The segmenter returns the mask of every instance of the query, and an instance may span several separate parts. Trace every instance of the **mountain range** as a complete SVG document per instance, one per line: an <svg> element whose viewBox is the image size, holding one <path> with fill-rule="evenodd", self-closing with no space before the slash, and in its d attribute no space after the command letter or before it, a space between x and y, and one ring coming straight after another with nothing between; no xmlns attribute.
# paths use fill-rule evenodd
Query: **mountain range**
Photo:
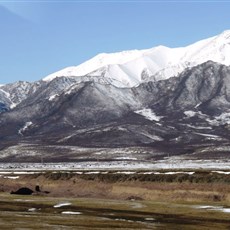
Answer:
<svg viewBox="0 0 230 230"><path fill-rule="evenodd" d="M78 66L66 68L48 76L39 81L30 83L22 81L0 86L0 161L9 162L38 162L41 156L48 161L84 161L93 160L110 161L126 159L147 160L161 159L169 155L179 155L188 154L196 158L209 158L214 159L227 156L230 146L229 140L230 136L230 31L225 31L219 35L200 41L186 47L174 48L159 46L151 49L127 51L111 54L101 54Z"/></svg>

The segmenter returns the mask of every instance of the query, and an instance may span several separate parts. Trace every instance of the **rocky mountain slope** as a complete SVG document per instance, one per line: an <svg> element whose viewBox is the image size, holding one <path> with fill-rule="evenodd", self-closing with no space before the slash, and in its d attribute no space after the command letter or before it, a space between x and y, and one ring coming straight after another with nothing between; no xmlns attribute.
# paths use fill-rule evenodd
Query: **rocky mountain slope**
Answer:
<svg viewBox="0 0 230 230"><path fill-rule="evenodd" d="M191 154L200 159L227 157L230 146L230 66L208 60L198 65L188 67L176 76L169 77L165 75L161 80L150 77L139 79L137 86L129 87L117 87L114 80L111 84L95 80L99 78L88 78L89 75L80 77L66 76L50 77L34 83L18 82L0 87L0 161L39 161L41 156L49 161L118 160L130 159L143 160L160 159L169 155ZM215 59L219 56L212 50L211 46L220 48L220 41L228 42L227 31L217 37L190 45L198 49L190 52L189 60L203 60L202 56L214 53ZM129 54L118 55L113 61L122 61L123 56L127 55L129 62L132 56L138 57L139 52L135 51L133 55ZM228 53L224 53L229 45L227 42L222 50L223 62L228 62ZM200 57L196 55L200 47ZM212 41L218 41L214 46ZM129 73L130 80L133 74ZM99 75L103 78L108 75ZM104 64L103 57L100 62Z"/></svg>
<svg viewBox="0 0 230 230"><path fill-rule="evenodd" d="M162 81L153 81L141 84L137 87L131 88L118 88L112 85L106 85L93 82L76 83L65 78L56 78L49 82L41 84L36 91L12 110L2 113L0 117L0 136L3 156L9 155L9 143L19 147L19 152L21 151L20 146L25 148L24 143L30 146L30 155L32 150L50 152L45 147L51 145L58 149L57 157L64 145L66 153L72 152L72 146L92 148L102 148L135 147L150 148L154 152L151 156L155 157L160 155L194 153L203 154L209 150L209 156L213 155L211 151L225 153L228 148L230 135L229 129L230 105L230 93L229 89L230 75L230 68L210 61L197 66L187 69L177 77L173 77ZM60 80L65 87L58 88ZM56 96L50 96L50 92L55 91ZM104 158L111 158L107 154ZM150 156L143 154L146 158Z"/></svg>

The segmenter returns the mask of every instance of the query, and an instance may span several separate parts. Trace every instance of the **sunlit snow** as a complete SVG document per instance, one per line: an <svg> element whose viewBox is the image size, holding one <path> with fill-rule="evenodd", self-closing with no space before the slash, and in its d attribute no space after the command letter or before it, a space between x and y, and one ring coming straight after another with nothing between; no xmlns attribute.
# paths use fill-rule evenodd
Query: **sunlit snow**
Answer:
<svg viewBox="0 0 230 230"><path fill-rule="evenodd" d="M58 96L60 95L57 94L53 94L55 95L50 96L48 100L51 101L52 101Z"/></svg>
<svg viewBox="0 0 230 230"><path fill-rule="evenodd" d="M222 124L230 124L230 112L224 112L226 113L222 113L221 115L215 117L216 120Z"/></svg>
<svg viewBox="0 0 230 230"><path fill-rule="evenodd" d="M83 77L79 80L84 82L84 78L88 78L92 76L96 78L99 77L101 82L112 84L118 87L132 87L137 85L144 81L147 81L153 77L156 80L163 80L177 75L187 68L192 67L210 60L225 65L230 65L230 29L216 36L199 41L186 47L170 48L163 46L159 46L143 50L132 50L114 53L102 53L83 63L77 66L71 66L49 75L42 80L45 81L50 81L57 77Z"/></svg>
<svg viewBox="0 0 230 230"><path fill-rule="evenodd" d="M226 213L230 213L230 208L226 208L222 206L215 206L205 205L202 205L198 206L194 206L194 208L201 209L203 209L211 211L218 211Z"/></svg>
<svg viewBox="0 0 230 230"><path fill-rule="evenodd" d="M193 117L198 113L194 111L189 110L191 111L184 111L184 114L188 117Z"/></svg>
<svg viewBox="0 0 230 230"><path fill-rule="evenodd" d="M72 204L69 202L62 202L64 203L59 203L53 206L54 208L58 208L66 206L70 206Z"/></svg>
<svg viewBox="0 0 230 230"><path fill-rule="evenodd" d="M24 126L20 129L19 128L18 134L22 135L23 137L23 132L27 130L33 123L30 121L31 122L26 122Z"/></svg>
<svg viewBox="0 0 230 230"><path fill-rule="evenodd" d="M83 214L81 212L67 211L63 211L62 214L71 215L78 215Z"/></svg>
<svg viewBox="0 0 230 230"><path fill-rule="evenodd" d="M143 116L147 119L153 121L161 121L159 120L163 117L161 116L157 116L151 109L147 108L144 109L136 111L134 112Z"/></svg>

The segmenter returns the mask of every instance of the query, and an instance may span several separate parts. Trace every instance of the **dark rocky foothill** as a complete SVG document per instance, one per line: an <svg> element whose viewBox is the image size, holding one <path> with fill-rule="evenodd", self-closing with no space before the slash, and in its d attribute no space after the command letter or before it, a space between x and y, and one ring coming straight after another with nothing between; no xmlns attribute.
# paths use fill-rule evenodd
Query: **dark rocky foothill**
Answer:
<svg viewBox="0 0 230 230"><path fill-rule="evenodd" d="M209 61L200 65L186 69L179 76L159 81L149 81L132 88L118 88L112 85L93 82L85 82L77 83L74 78L62 77L56 78L49 82L41 81L33 83L20 82L4 86L4 90L11 95L10 99L16 103L16 107L8 111L2 110L0 117L0 133L1 145L0 161L21 161L20 151L33 155L33 159L26 156L23 161L39 161L41 154L52 162L55 154L55 161L78 159L78 153L73 151L69 146L77 146L93 148L108 148L137 147L150 148L163 156L178 154L195 153L199 152L201 147L209 149L211 155L218 153L226 155L224 147L229 145L230 133L230 127L227 120L229 115L230 107L230 67ZM152 114L150 118L137 112L146 109ZM0 102L4 103L3 108L9 104L9 100L0 95ZM11 146L15 148L13 152L18 154L12 155ZM111 159L109 152L104 158ZM79 152L80 159L87 160L88 156L84 159ZM145 154L142 160L148 160ZM95 156L90 156L90 159L95 159Z"/></svg>

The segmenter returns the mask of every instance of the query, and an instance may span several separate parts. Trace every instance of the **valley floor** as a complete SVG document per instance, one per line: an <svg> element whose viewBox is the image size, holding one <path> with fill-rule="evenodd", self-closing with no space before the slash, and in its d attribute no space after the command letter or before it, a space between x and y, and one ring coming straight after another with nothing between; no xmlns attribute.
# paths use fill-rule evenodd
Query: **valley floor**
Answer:
<svg viewBox="0 0 230 230"><path fill-rule="evenodd" d="M134 160L130 158L117 160L98 160L90 161L86 159L73 162L65 162L57 163L59 162L51 163L46 162L38 163L17 163L19 162L1 163L0 161L0 172L4 170L9 171L38 171L45 170L43 171L58 170L65 170L69 171L84 170L140 170L161 170L165 169L174 170L184 170L188 169L190 170L194 169L223 170L228 170L230 167L230 160L226 157L214 159L213 158L209 159L198 158L188 154L189 155L176 156L166 157L161 160Z"/></svg>
<svg viewBox="0 0 230 230"><path fill-rule="evenodd" d="M30 197L2 194L0 194L0 215L1 229L48 229L65 229L69 230L76 229L102 229L106 230L115 229L139 229L157 229L161 230L170 229L174 230L178 229L191 230L205 230L218 229L220 230L229 229L230 225L228 209L220 205L207 203L203 204L197 203L160 202L150 201L132 201L84 198L64 198L42 197L36 196Z"/></svg>
<svg viewBox="0 0 230 230"><path fill-rule="evenodd" d="M2 229L106 229L189 229L199 230L214 229L230 229L230 172L226 170L208 170L206 169L180 170L70 170L23 170L1 170L0 175L0 221ZM15 191L23 187L27 187L35 192L31 195L20 195L10 194L11 191ZM39 186L39 191L35 191L35 186Z"/></svg>

